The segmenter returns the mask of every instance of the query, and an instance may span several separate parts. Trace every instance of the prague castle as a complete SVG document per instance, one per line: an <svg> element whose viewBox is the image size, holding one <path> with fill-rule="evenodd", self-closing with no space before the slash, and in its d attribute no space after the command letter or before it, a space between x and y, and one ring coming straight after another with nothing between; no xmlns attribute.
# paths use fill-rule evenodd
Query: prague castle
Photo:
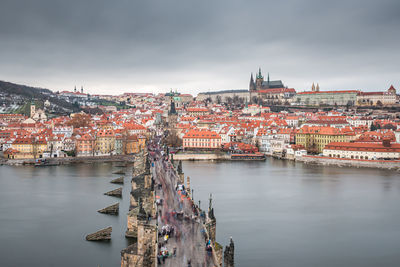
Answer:
<svg viewBox="0 0 400 267"><path fill-rule="evenodd" d="M270 80L269 72L265 81L260 67L254 79L253 72L250 76L249 88L240 90L228 90L203 93L199 93L196 99L200 101L208 99L214 102L222 102L240 98L246 102L250 102L265 105L282 105L305 106L381 106L394 105L399 102L399 97L396 92L396 89L392 86L385 92L364 92L360 90L334 90L320 91L320 83L312 84L311 90L297 93L295 89L286 87L281 80Z"/></svg>
<svg viewBox="0 0 400 267"><path fill-rule="evenodd" d="M285 88L281 80L271 81L270 82L269 72L268 74L267 81L264 81L264 78L261 72L261 68L259 68L259 70L255 80L254 82L253 75L252 73L251 75L249 87L249 91L252 92L254 92L260 90L281 88Z"/></svg>
<svg viewBox="0 0 400 267"><path fill-rule="evenodd" d="M282 104L288 102L296 93L295 89L285 87L281 80L270 81L269 72L268 74L266 82L261 72L261 68L260 67L256 76L256 80L254 82L253 74L251 74L249 87L249 91L252 101L259 103L264 102L268 104Z"/></svg>

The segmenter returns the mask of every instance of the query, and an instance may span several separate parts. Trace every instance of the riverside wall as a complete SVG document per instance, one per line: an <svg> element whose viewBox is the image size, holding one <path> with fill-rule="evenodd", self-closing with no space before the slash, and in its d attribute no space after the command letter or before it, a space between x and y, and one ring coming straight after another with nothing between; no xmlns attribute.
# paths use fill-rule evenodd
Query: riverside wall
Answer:
<svg viewBox="0 0 400 267"><path fill-rule="evenodd" d="M205 153L204 153L180 153L176 154L173 154L173 159L176 160L184 160L182 161L189 160L195 161L206 160L211 160L209 161L218 160L231 160L230 155L226 154Z"/></svg>
<svg viewBox="0 0 400 267"><path fill-rule="evenodd" d="M134 155L116 155L112 156L103 156L81 157L68 157L50 158L46 158L47 161L52 164L60 164L79 163L83 163L106 162L134 162ZM0 159L0 165L14 165L35 164L35 159Z"/></svg>
<svg viewBox="0 0 400 267"><path fill-rule="evenodd" d="M332 158L317 156L303 156L301 157L296 157L295 161L302 162L308 164L330 165L342 167L358 167L375 168L395 170L400 171L400 160L370 160L350 159L336 158Z"/></svg>

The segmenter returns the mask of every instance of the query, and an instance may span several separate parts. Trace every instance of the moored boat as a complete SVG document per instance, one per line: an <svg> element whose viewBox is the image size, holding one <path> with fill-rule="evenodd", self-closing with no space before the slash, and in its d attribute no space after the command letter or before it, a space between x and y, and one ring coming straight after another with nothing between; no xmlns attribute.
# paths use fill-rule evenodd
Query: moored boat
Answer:
<svg viewBox="0 0 400 267"><path fill-rule="evenodd" d="M42 166L55 166L59 165L59 162L50 162L50 161L46 159L40 158L41 159L36 159L35 162L35 166L39 167Z"/></svg>

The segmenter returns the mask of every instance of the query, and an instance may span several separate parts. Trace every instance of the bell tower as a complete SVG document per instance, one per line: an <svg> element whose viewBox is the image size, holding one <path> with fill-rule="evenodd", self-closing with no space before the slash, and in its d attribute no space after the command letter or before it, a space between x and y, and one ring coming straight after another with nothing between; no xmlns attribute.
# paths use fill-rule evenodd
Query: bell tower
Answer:
<svg viewBox="0 0 400 267"><path fill-rule="evenodd" d="M36 108L34 103L32 102L30 106L30 115L31 119L35 114L36 112Z"/></svg>
<svg viewBox="0 0 400 267"><path fill-rule="evenodd" d="M257 75L256 78L256 89L258 90L262 89L262 84L264 80L264 78L261 73L261 69L260 67Z"/></svg>

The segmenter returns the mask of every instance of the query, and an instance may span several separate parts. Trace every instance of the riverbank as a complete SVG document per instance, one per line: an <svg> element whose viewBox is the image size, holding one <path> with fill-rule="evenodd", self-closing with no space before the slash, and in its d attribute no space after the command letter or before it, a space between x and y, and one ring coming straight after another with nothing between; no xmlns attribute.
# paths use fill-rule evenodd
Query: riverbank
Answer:
<svg viewBox="0 0 400 267"><path fill-rule="evenodd" d="M191 161L214 161L231 160L231 156L229 154L225 153L177 153L178 154L173 154L173 158L174 160Z"/></svg>
<svg viewBox="0 0 400 267"><path fill-rule="evenodd" d="M134 155L114 155L112 156L103 156L81 157L74 157L52 158L46 158L49 164L58 164L60 165L76 163L84 163L107 162L132 162L136 159ZM35 165L35 159L3 159L0 161L0 165Z"/></svg>
<svg viewBox="0 0 400 267"><path fill-rule="evenodd" d="M329 165L341 167L354 167L361 168L359 167L374 168L394 170L400 171L400 160L372 160L352 159L336 158L332 158L317 156L312 156L308 156L296 157L295 161L302 162L308 164Z"/></svg>
<svg viewBox="0 0 400 267"><path fill-rule="evenodd" d="M257 161L261 160L261 161L265 160L265 155L261 153L249 154L232 154L224 152L211 153L183 152L178 152L180 153L173 154L173 156L174 160L191 161L243 161L250 160L252 161L257 160Z"/></svg>
<svg viewBox="0 0 400 267"><path fill-rule="evenodd" d="M266 156L272 157L283 160L292 160L308 164L329 165L341 167L370 168L374 168L394 170L400 171L400 160L367 160L355 159L333 158L324 157L307 155L307 156L298 157L291 159L285 157L269 155L267 153ZM174 160L191 161L231 161L232 159L230 154L224 153L178 153L173 155Z"/></svg>

